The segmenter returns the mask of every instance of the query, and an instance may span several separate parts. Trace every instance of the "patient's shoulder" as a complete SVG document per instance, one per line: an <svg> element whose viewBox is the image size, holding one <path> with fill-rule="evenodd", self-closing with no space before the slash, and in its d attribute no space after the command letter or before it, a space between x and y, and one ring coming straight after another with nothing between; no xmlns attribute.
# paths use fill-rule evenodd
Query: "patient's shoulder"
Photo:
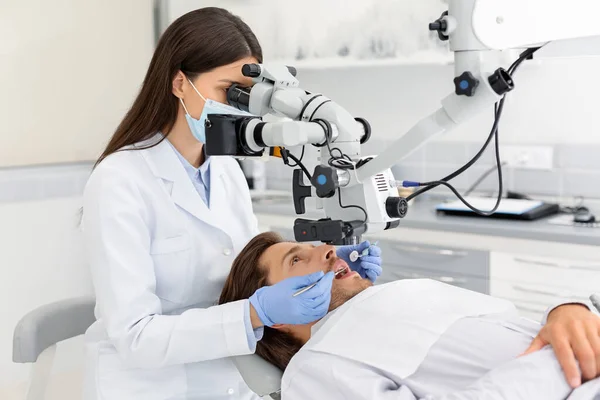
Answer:
<svg viewBox="0 0 600 400"><path fill-rule="evenodd" d="M282 379L282 392L285 393L290 390L297 391L308 383L316 379L319 381L323 380L327 381L327 377L333 374L333 355L313 350L307 343L291 360L284 372Z"/></svg>

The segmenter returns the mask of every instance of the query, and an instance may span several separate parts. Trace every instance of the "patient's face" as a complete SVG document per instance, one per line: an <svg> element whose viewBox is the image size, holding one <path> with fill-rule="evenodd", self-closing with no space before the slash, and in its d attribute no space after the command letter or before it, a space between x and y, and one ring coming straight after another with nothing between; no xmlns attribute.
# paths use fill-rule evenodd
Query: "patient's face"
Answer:
<svg viewBox="0 0 600 400"><path fill-rule="evenodd" d="M346 262L336 257L336 250L334 246L326 245L315 246L310 244L290 242L281 242L270 247L261 255L260 263L268 269L268 280L271 285L291 277L305 275L320 271L327 272L331 271L335 272L345 268L347 273L339 275L333 282L330 310L335 309L357 294L373 285L369 280L361 278L359 274L350 270Z"/></svg>

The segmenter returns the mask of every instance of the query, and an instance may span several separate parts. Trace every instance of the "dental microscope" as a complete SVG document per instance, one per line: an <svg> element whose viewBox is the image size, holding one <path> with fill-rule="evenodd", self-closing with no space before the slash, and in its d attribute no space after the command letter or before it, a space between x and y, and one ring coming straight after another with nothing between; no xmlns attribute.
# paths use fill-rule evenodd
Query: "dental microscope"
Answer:
<svg viewBox="0 0 600 400"><path fill-rule="evenodd" d="M454 55L455 91L442 100L440 108L422 120L375 157L361 155L361 145L368 141L372 133L369 123L364 118L356 117L332 100L321 94L308 92L300 88L295 68L276 64L248 64L243 66L242 75L252 78L254 85L250 87L231 86L227 94L229 104L254 115L249 116L210 114L206 122L206 155L224 155L238 157L263 157L279 150L285 163L292 159L295 163L292 185L293 200L296 214L305 214L305 198L318 197L317 205L324 210L326 218L315 220L299 218L294 221L294 234L297 241L319 241L336 245L356 244L361 240L361 235L396 228L408 211L408 200L438 185L452 187L448 182L471 166L495 137L506 94L515 88L513 76L519 65L550 41L600 35L600 25L597 21L600 8L598 0L448 0L448 11L424 28L437 33L440 40L447 40ZM469 163L455 173L434 182L396 182L390 168L433 137L449 131L481 112L495 109L495 122L483 148ZM517 49L520 55L508 70L498 66L509 49ZM316 150L304 162L288 150L312 145ZM408 198L398 196L397 186L412 186L422 188ZM262 117L268 114L284 118L273 122L264 121ZM487 216L495 210L477 212Z"/></svg>

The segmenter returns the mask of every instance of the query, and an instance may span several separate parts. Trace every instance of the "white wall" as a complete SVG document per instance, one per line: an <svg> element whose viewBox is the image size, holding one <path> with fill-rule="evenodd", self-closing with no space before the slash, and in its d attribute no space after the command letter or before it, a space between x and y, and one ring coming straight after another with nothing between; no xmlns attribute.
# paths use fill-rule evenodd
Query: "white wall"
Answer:
<svg viewBox="0 0 600 400"><path fill-rule="evenodd" d="M90 163L69 163L70 161L95 159L116 127L140 86L153 51L153 2L149 0L54 0L0 1L0 171L0 331L0 400L22 399L30 366L12 364L12 336L15 325L25 313L43 304L70 297L93 294L84 257L78 223L82 189L90 170ZM78 399L78 386L73 377L81 372L81 338L59 345L56 362L53 399Z"/></svg>
<svg viewBox="0 0 600 400"><path fill-rule="evenodd" d="M429 39L438 36L428 31L427 24L438 17L447 7L444 0L307 0L293 3L275 0L165 0L166 5L167 21L171 21L183 14L196 8L210 6L224 7L242 18L252 29L260 41L266 62L294 59L299 54L307 58L334 58L343 47L351 58L391 57L409 57L419 50L430 50L438 52L438 58L448 56L442 51L448 44Z"/></svg>
<svg viewBox="0 0 600 400"><path fill-rule="evenodd" d="M31 202L17 202L0 204L0 220L2 224L0 230L1 256L0 302L2 306L0 328L0 398L6 399L1 395L26 379L30 367L12 363L12 338L13 330L20 318L35 307L61 299L92 294L91 282L84 258L80 233L78 227L78 212L81 202L79 196ZM79 354L67 345L66 350L58 349L58 372L80 367L77 363Z"/></svg>
<svg viewBox="0 0 600 400"><path fill-rule="evenodd" d="M152 53L153 43L153 2L148 0L30 0L24 1L0 1L0 137L0 166L8 166L93 160L97 157L129 106L140 85Z"/></svg>
<svg viewBox="0 0 600 400"><path fill-rule="evenodd" d="M516 88L509 96L505 106L500 133L502 143L600 143L600 128L597 117L600 106L600 80L597 73L600 69L600 55L581 58L549 58L524 64L515 76ZM401 136L415 123L439 107L441 100L453 91L454 66L430 63L398 64L394 65L340 66L325 68L300 67L298 77L304 89L325 94L344 106L355 115L367 118L372 125L375 139L392 139ZM491 108L487 114L475 116L471 121L439 140L445 141L465 141L482 142L488 136L491 126L493 111Z"/></svg>

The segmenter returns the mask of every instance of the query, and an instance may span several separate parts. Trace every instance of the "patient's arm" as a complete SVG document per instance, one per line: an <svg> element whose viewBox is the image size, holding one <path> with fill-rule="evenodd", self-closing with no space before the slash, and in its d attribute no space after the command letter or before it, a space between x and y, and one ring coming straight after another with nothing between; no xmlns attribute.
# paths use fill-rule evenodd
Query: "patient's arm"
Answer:
<svg viewBox="0 0 600 400"><path fill-rule="evenodd" d="M582 303L572 303L559 306L548 310L543 321L544 326L524 354L528 354L540 350L549 344L553 348L566 376L572 387L580 386L583 374L584 380L589 380L600 376L600 318L591 311L589 305Z"/></svg>
<svg viewBox="0 0 600 400"><path fill-rule="evenodd" d="M431 397L432 400L466 400L485 399L496 400L513 399L518 400L522 399L557 400L565 399L572 391L564 376L560 365L551 349L547 348L530 355L515 359L492 370L464 390L439 397Z"/></svg>

